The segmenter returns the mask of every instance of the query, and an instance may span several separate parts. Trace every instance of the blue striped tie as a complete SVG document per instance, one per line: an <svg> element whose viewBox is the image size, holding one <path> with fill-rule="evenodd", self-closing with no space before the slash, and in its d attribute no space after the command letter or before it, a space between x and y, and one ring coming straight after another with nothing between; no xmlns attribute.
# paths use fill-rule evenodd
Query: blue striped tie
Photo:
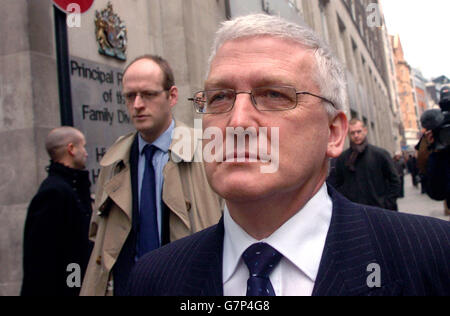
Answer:
<svg viewBox="0 0 450 316"><path fill-rule="evenodd" d="M249 247L243 254L243 258L249 270L250 274L247 284L247 296L275 296L275 292L271 283L269 277L276 265L280 262L282 255L276 250L266 243L256 243Z"/></svg>

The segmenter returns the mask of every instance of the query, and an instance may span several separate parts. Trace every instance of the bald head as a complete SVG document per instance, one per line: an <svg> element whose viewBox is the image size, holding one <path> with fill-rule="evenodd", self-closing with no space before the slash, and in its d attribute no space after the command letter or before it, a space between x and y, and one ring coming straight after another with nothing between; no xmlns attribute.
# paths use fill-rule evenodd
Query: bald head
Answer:
<svg viewBox="0 0 450 316"><path fill-rule="evenodd" d="M84 135L78 130L72 127L59 127L52 130L48 135L45 142L46 149L51 159L56 162L61 162L66 157L67 153L67 148L69 144L77 145L84 141Z"/></svg>

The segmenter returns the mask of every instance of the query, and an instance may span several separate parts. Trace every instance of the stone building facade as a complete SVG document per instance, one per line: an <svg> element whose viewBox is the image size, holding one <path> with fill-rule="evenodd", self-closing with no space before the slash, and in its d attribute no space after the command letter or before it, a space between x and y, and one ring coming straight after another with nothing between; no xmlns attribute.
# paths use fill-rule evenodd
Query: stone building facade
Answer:
<svg viewBox="0 0 450 316"><path fill-rule="evenodd" d="M173 67L177 85L180 91L180 100L175 109L176 118L192 126L196 116L187 99L193 92L202 87L206 72L206 64L214 34L220 23L228 18L253 12L262 12L279 15L296 22L308 24L330 43L337 56L346 66L349 98L345 110L349 117L358 117L365 121L370 131L369 138L372 143L385 148L392 153L399 148L398 129L395 119L396 99L385 49L386 40L377 1L357 0L149 0L111 1L112 9L126 27L127 40L126 61L99 54L95 24L96 14L108 8L108 0L95 0L92 7L80 16L79 25L67 28L69 69L66 70L72 91L72 112L74 125L87 134L87 140L97 144L89 148L91 179L95 184L98 162L114 138L127 130L127 118L120 95L120 75L125 65L137 56L144 54L159 54L166 58ZM0 295L17 295L20 289L22 274L22 242L23 226L28 205L39 185L46 175L45 168L49 163L44 147L45 136L53 128L61 125L63 120L60 87L67 83L58 79L57 41L55 35L55 11L51 0L3 0L0 10L0 41L8 44L0 46L0 179Z"/></svg>
<svg viewBox="0 0 450 316"><path fill-rule="evenodd" d="M60 104L55 32L55 13L51 0L3 0L0 9L0 65L0 264L0 295L18 295L22 279L22 242L24 222L28 205L40 183L46 176L45 168L49 163L44 144L45 137L51 129L62 125ZM191 93L202 86L205 73L205 62L208 56L213 35L220 22L226 19L225 0L153 0L111 1L114 11L126 25L128 34L127 63L98 53L95 30L95 12L107 8L108 0L95 0L90 10L81 15L80 26L67 27L68 45L70 61L76 61L86 69L111 72L115 75L133 58L142 54L159 54L168 59L174 69L177 84L181 92L180 100L175 112L177 118L189 124L193 122L194 112L186 99ZM77 88L86 83L86 95L95 93L88 80L78 83L72 75ZM103 148L95 148L89 152L90 160L101 158ZM97 121L99 129L110 126L105 122ZM110 88L103 83L106 98ZM98 100L99 111L105 106ZM90 136L96 136L84 130ZM106 148L111 144L103 144Z"/></svg>
<svg viewBox="0 0 450 316"><path fill-rule="evenodd" d="M318 32L322 35L325 40L330 43L339 59L345 64L346 68L348 87L348 106L346 110L349 117L356 117L365 122L369 130L369 142L382 147L393 153L400 148L400 143L395 90L391 89L392 76L387 63L389 56L386 55L385 44L387 42L384 21L380 5L377 1L331 0L307 1L300 1L305 21Z"/></svg>

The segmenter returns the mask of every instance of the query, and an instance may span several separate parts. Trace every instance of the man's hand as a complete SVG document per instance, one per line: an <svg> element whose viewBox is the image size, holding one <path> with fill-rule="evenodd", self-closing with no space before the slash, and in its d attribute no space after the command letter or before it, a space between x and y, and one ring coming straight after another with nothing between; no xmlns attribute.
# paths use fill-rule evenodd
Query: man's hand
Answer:
<svg viewBox="0 0 450 316"><path fill-rule="evenodd" d="M435 140L434 139L433 132L431 130L427 130L429 131L426 131L424 135L425 135L425 137L430 145L434 143Z"/></svg>

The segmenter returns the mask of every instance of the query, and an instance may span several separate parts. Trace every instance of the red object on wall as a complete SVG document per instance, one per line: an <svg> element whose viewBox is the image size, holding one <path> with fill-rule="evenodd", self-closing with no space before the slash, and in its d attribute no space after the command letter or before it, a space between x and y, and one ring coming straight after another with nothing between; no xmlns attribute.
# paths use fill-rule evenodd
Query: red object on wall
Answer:
<svg viewBox="0 0 450 316"><path fill-rule="evenodd" d="M83 13L90 9L90 8L95 0L53 0L53 3L61 10L65 12L70 13L72 13L67 10L68 5L73 3L79 5L81 10L81 13Z"/></svg>

